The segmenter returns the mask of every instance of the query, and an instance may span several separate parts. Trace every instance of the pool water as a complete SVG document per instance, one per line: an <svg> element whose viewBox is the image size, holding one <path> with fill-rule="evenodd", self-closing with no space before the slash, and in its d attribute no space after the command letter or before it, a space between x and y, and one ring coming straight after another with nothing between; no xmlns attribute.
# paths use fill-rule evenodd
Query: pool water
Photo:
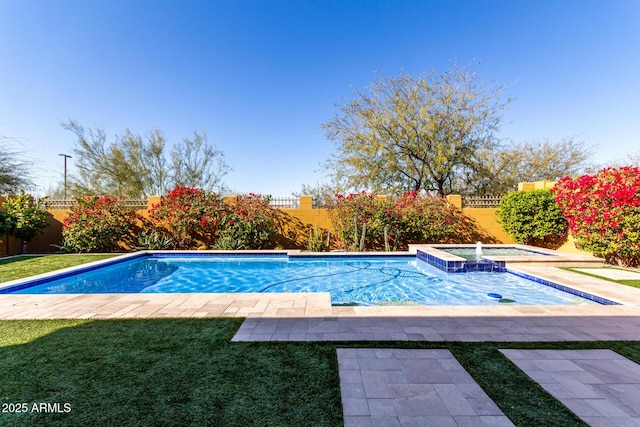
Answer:
<svg viewBox="0 0 640 427"><path fill-rule="evenodd" d="M482 253L479 257L476 252L476 248L471 247L469 248L437 248L437 249L469 260L473 260L487 256L554 256L553 254L535 251L512 247L482 247Z"/></svg>
<svg viewBox="0 0 640 427"><path fill-rule="evenodd" d="M506 304L525 305L563 305L596 304L592 301L509 273L492 273L480 272L460 274L447 274L413 257L327 257L299 258L283 256L189 256L185 257L153 255L137 258L39 284L0 291L4 293L55 294L82 293L187 293L270 292L329 292L333 305L502 305Z"/></svg>

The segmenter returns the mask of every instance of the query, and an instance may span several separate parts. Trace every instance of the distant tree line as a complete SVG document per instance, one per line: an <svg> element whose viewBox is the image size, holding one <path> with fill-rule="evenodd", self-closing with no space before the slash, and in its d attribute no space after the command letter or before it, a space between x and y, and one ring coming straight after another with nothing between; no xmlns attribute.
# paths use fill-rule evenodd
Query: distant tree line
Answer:
<svg viewBox="0 0 640 427"><path fill-rule="evenodd" d="M28 161L21 152L17 151L13 146L18 142L13 138L0 136L0 194L9 194L17 192L20 189L26 189L32 186L31 176L28 165Z"/></svg>
<svg viewBox="0 0 640 427"><path fill-rule="evenodd" d="M74 152L76 160L75 166L78 172L70 178L69 188L72 194L109 194L121 197L137 198L165 194L168 190L177 186L197 187L209 190L220 190L224 188L223 177L229 172L229 167L224 160L224 154L208 141L206 134L195 132L192 137L183 139L168 150L166 137L160 129L152 129L143 137L128 129L109 142L103 129L86 129L74 120L70 120L62 126L76 136Z"/></svg>
<svg viewBox="0 0 640 427"><path fill-rule="evenodd" d="M363 90L355 90L353 98L338 106L334 117L322 125L328 139L335 144L334 154L321 165L328 181L315 185L304 184L298 194L312 194L317 201L331 198L336 194L365 191L393 196L409 191L418 191L441 196L454 193L468 195L501 195L517 189L518 182L556 179L588 173L602 167L592 161L593 148L572 135L558 140L547 139L523 141L512 141L498 138L503 110L512 100L504 95L508 88L491 81L485 81L468 68L454 64L444 72L434 70L417 76L402 72L396 77L381 75ZM74 157L76 173L68 177L68 194L108 194L134 198L162 194L179 185L218 191L226 190L223 179L230 170L222 152L208 142L206 134L197 132L170 146L162 130L152 129L143 135L127 129L109 141L103 129L85 128L75 120L69 120L61 125L75 136ZM32 185L27 159L10 144L12 139L0 137L0 193L13 193ZM616 164L639 164L640 153L630 155ZM53 196L65 194L60 183Z"/></svg>

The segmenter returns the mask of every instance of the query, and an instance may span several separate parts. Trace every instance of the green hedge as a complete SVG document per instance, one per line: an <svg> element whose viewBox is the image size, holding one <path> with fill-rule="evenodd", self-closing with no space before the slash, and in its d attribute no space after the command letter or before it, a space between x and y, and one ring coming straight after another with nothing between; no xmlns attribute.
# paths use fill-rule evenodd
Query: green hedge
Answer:
<svg viewBox="0 0 640 427"><path fill-rule="evenodd" d="M549 190L518 191L509 193L502 198L496 213L498 220L505 232L511 236L517 243L548 247L557 247L565 240L568 228L567 222Z"/></svg>

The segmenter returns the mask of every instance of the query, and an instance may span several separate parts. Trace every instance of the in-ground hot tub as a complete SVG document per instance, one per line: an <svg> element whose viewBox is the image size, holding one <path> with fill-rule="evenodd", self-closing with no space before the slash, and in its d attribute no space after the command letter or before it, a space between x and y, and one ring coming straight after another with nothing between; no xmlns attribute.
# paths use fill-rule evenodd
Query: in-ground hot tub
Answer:
<svg viewBox="0 0 640 427"><path fill-rule="evenodd" d="M431 245L410 245L410 251L416 253L416 257L448 273L458 273L474 271L506 272L508 267L537 266L558 267L562 266L583 267L603 265L604 260L596 257L560 252L548 249L516 244L481 244L479 253L477 244L433 244Z"/></svg>

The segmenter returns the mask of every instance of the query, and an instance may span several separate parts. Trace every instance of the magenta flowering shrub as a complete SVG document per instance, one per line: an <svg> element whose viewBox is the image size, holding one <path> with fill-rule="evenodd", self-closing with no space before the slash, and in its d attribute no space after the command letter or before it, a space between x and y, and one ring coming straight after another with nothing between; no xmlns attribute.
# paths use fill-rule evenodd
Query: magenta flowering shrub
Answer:
<svg viewBox="0 0 640 427"><path fill-rule="evenodd" d="M178 186L166 194L159 203L153 206L149 213L149 218L154 226L173 239L178 249L188 249L211 245L218 237L218 227L224 214L225 209L223 199L217 194L200 189Z"/></svg>
<svg viewBox="0 0 640 427"><path fill-rule="evenodd" d="M413 243L441 243L448 240L451 236L459 232L462 227L466 226L467 222L462 211L451 204L445 198L422 194L416 191L411 191L403 194L395 200L395 207L401 220L402 230L407 241Z"/></svg>
<svg viewBox="0 0 640 427"><path fill-rule="evenodd" d="M107 196L85 196L75 198L68 215L63 222L63 244L66 249L76 252L109 252L126 249L132 241L138 217L134 210L125 207L118 199Z"/></svg>
<svg viewBox="0 0 640 427"><path fill-rule="evenodd" d="M241 195L226 201L219 195L202 189L184 187L177 187L167 193L158 204L154 205L149 213L150 219L156 228L172 238L179 249L192 249L202 247L222 249L261 249L269 244L275 234L276 228L274 211L269 205L270 197L255 194Z"/></svg>
<svg viewBox="0 0 640 427"><path fill-rule="evenodd" d="M353 193L346 196L337 194L335 200L329 208L329 214L335 229L335 240L341 249L354 249L354 241L361 238L364 225L365 229L366 249L370 250L384 247L383 238L385 224L390 227L398 218L390 200L378 197L374 194L368 194L364 191L360 193Z"/></svg>
<svg viewBox="0 0 640 427"><path fill-rule="evenodd" d="M225 204L225 210L220 222L220 235L216 247L222 249L261 249L266 247L272 240L275 235L276 230L275 211L269 204L271 197L250 193L246 195L237 195L232 202Z"/></svg>
<svg viewBox="0 0 640 427"><path fill-rule="evenodd" d="M615 168L606 168L593 175L586 175L576 178L564 177L551 190L567 221L571 232L575 238L577 247L604 258L609 262L630 266L640 266L640 169L632 166Z"/></svg>
<svg viewBox="0 0 640 427"><path fill-rule="evenodd" d="M385 250L385 227L387 242L390 246L406 249L409 243L431 243L446 242L468 224L463 213L445 199L411 191L403 194L396 198L383 198L364 192L346 195L337 195L334 204L328 208L339 246L344 249L352 249L357 230L360 239L363 225L366 224L365 236L366 242L365 247L369 250Z"/></svg>

